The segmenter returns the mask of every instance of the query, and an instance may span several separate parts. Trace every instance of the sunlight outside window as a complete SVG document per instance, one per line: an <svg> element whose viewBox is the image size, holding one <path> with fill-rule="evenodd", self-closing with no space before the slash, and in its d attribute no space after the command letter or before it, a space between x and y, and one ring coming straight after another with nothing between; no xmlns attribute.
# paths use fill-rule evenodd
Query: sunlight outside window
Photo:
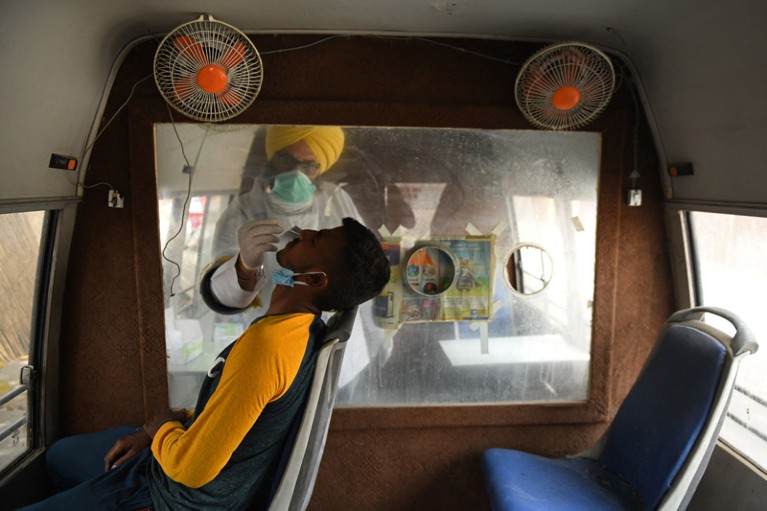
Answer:
<svg viewBox="0 0 767 511"><path fill-rule="evenodd" d="M34 305L39 252L43 230L45 211L4 214L0 215L0 238L4 241L0 245L0 298L3 314L0 329L0 470L6 467L28 448L27 428L28 412L28 393L20 381L20 371L28 362Z"/></svg>
<svg viewBox="0 0 767 511"><path fill-rule="evenodd" d="M761 467L767 470L767 324L764 320L764 294L767 287L767 266L764 261L764 255L767 251L767 218L712 213L692 212L690 218L694 250L698 271L699 301L704 305L721 307L730 310L742 318L750 327L761 346L756 353L745 358L741 366L729 410L720 437Z"/></svg>

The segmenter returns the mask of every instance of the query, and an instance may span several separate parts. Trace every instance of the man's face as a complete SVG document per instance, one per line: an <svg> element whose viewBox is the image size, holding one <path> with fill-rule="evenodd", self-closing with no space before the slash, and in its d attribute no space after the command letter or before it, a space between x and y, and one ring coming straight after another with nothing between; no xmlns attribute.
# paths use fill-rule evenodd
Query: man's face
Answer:
<svg viewBox="0 0 767 511"><path fill-rule="evenodd" d="M279 264L296 272L304 272L319 271L327 273L332 264L345 247L347 242L343 226L317 231L306 229L300 231L299 237L291 241L281 250L277 252L276 257Z"/></svg>
<svg viewBox="0 0 767 511"><path fill-rule="evenodd" d="M287 172L295 170L299 170L312 180L316 179L319 175L320 165L315 155L307 143L303 140L298 142L280 150L270 160L269 165L275 174Z"/></svg>

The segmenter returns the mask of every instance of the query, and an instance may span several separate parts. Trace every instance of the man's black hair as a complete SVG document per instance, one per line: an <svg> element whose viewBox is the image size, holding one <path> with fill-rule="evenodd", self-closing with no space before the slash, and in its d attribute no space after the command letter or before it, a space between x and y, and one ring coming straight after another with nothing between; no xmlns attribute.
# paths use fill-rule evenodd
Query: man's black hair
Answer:
<svg viewBox="0 0 767 511"><path fill-rule="evenodd" d="M319 297L317 305L323 310L341 310L358 305L380 294L390 277L390 264L377 238L371 231L354 219L348 217L343 219L343 229L346 239L346 244L342 252L339 256L332 270L327 291Z"/></svg>

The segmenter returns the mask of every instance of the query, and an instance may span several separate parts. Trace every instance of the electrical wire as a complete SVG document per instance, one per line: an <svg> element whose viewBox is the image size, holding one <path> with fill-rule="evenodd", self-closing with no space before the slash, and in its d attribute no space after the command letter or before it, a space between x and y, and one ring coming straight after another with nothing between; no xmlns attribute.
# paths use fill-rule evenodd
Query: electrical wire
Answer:
<svg viewBox="0 0 767 511"><path fill-rule="evenodd" d="M274 50L268 51L262 51L258 53L261 55L268 55L281 53L299 50L308 48L325 42L332 39L340 38L345 37L349 37L342 35L332 35L316 41L304 45L288 48Z"/></svg>
<svg viewBox="0 0 767 511"><path fill-rule="evenodd" d="M94 188L98 186L108 186L111 190L115 190L115 189L110 183L103 181L90 185L83 185L81 184L82 187L86 189Z"/></svg>
<svg viewBox="0 0 767 511"><path fill-rule="evenodd" d="M125 108L132 98L138 85L153 76L153 74L149 74L135 82L127 98L105 124L90 143L84 148L79 161L84 161L84 159L95 143L109 126L121 111Z"/></svg>
<svg viewBox="0 0 767 511"><path fill-rule="evenodd" d="M190 162L186 154L185 147L177 128L170 106L166 103L167 109L175 135L179 143L182 155L188 169L187 190L181 213L178 229L174 235L167 240L161 252L162 258L176 268L176 273L170 283L170 297L176 296L173 290L176 280L180 277L181 271L181 265L167 256L166 252L171 242L175 240L186 227L187 213L188 206L191 199L191 195L193 176L197 164L201 155L203 147L209 131L207 125L193 165Z"/></svg>
<svg viewBox="0 0 767 511"><path fill-rule="evenodd" d="M424 37L407 37L385 36L360 36L364 38L375 39L383 39L404 41L409 40L421 41L436 45L446 47L464 53L505 64L514 65L521 65L521 63L486 54L458 46ZM328 41L334 39L352 37L348 35L332 35L304 45L268 51L260 51L259 55L270 55L305 49Z"/></svg>
<svg viewBox="0 0 767 511"><path fill-rule="evenodd" d="M633 131L633 153L632 170L629 176L631 185L631 189L636 189L636 183L640 175L638 168L638 149L639 127L641 114L641 110L637 96L639 95L631 80L625 80L628 84L630 94L633 100L635 117Z"/></svg>
<svg viewBox="0 0 767 511"><path fill-rule="evenodd" d="M414 39L445 47L468 54L509 65L521 65L521 63L498 57L496 57L458 46L442 42L427 38L421 38L412 38Z"/></svg>
<svg viewBox="0 0 767 511"><path fill-rule="evenodd" d="M632 170L629 175L630 183L630 189L637 189L636 183L640 175L638 168L638 143L640 119L642 111L640 107L638 96L639 93L630 77L630 73L627 73L626 65L620 64L617 75L619 79L613 90L618 90L625 79L633 102L635 117L633 131L633 141ZM629 45L623 37L621 33L617 28L608 26L606 30L620 41L623 51L628 54L629 52Z"/></svg>
<svg viewBox="0 0 767 511"><path fill-rule="evenodd" d="M150 74L140 79L134 83L127 98L117 109L96 135L92 141L83 148L79 161L84 162L86 157L96 142L118 115L128 104L132 98L138 85L154 75ZM77 185L85 189L90 189L99 186L108 186L111 191L116 191L116 188L111 184L104 181L91 185L86 185L78 180ZM89 172L91 168L90 161L87 168Z"/></svg>

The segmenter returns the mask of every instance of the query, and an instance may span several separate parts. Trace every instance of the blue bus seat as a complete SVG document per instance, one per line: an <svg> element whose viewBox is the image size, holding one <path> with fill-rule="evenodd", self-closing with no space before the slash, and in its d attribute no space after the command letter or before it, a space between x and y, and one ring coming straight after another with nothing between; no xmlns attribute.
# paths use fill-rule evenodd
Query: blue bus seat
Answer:
<svg viewBox="0 0 767 511"><path fill-rule="evenodd" d="M585 509L591 510L640 509L686 509L713 452L728 406L739 364L745 356L756 351L758 346L748 326L732 312L712 307L698 307L677 312L669 317L641 373L602 438L591 448L575 456L553 459L510 449L490 448L483 454L483 468L492 511L501 511ZM704 313L715 314L729 321L735 328L735 334L730 336L701 321Z"/></svg>

